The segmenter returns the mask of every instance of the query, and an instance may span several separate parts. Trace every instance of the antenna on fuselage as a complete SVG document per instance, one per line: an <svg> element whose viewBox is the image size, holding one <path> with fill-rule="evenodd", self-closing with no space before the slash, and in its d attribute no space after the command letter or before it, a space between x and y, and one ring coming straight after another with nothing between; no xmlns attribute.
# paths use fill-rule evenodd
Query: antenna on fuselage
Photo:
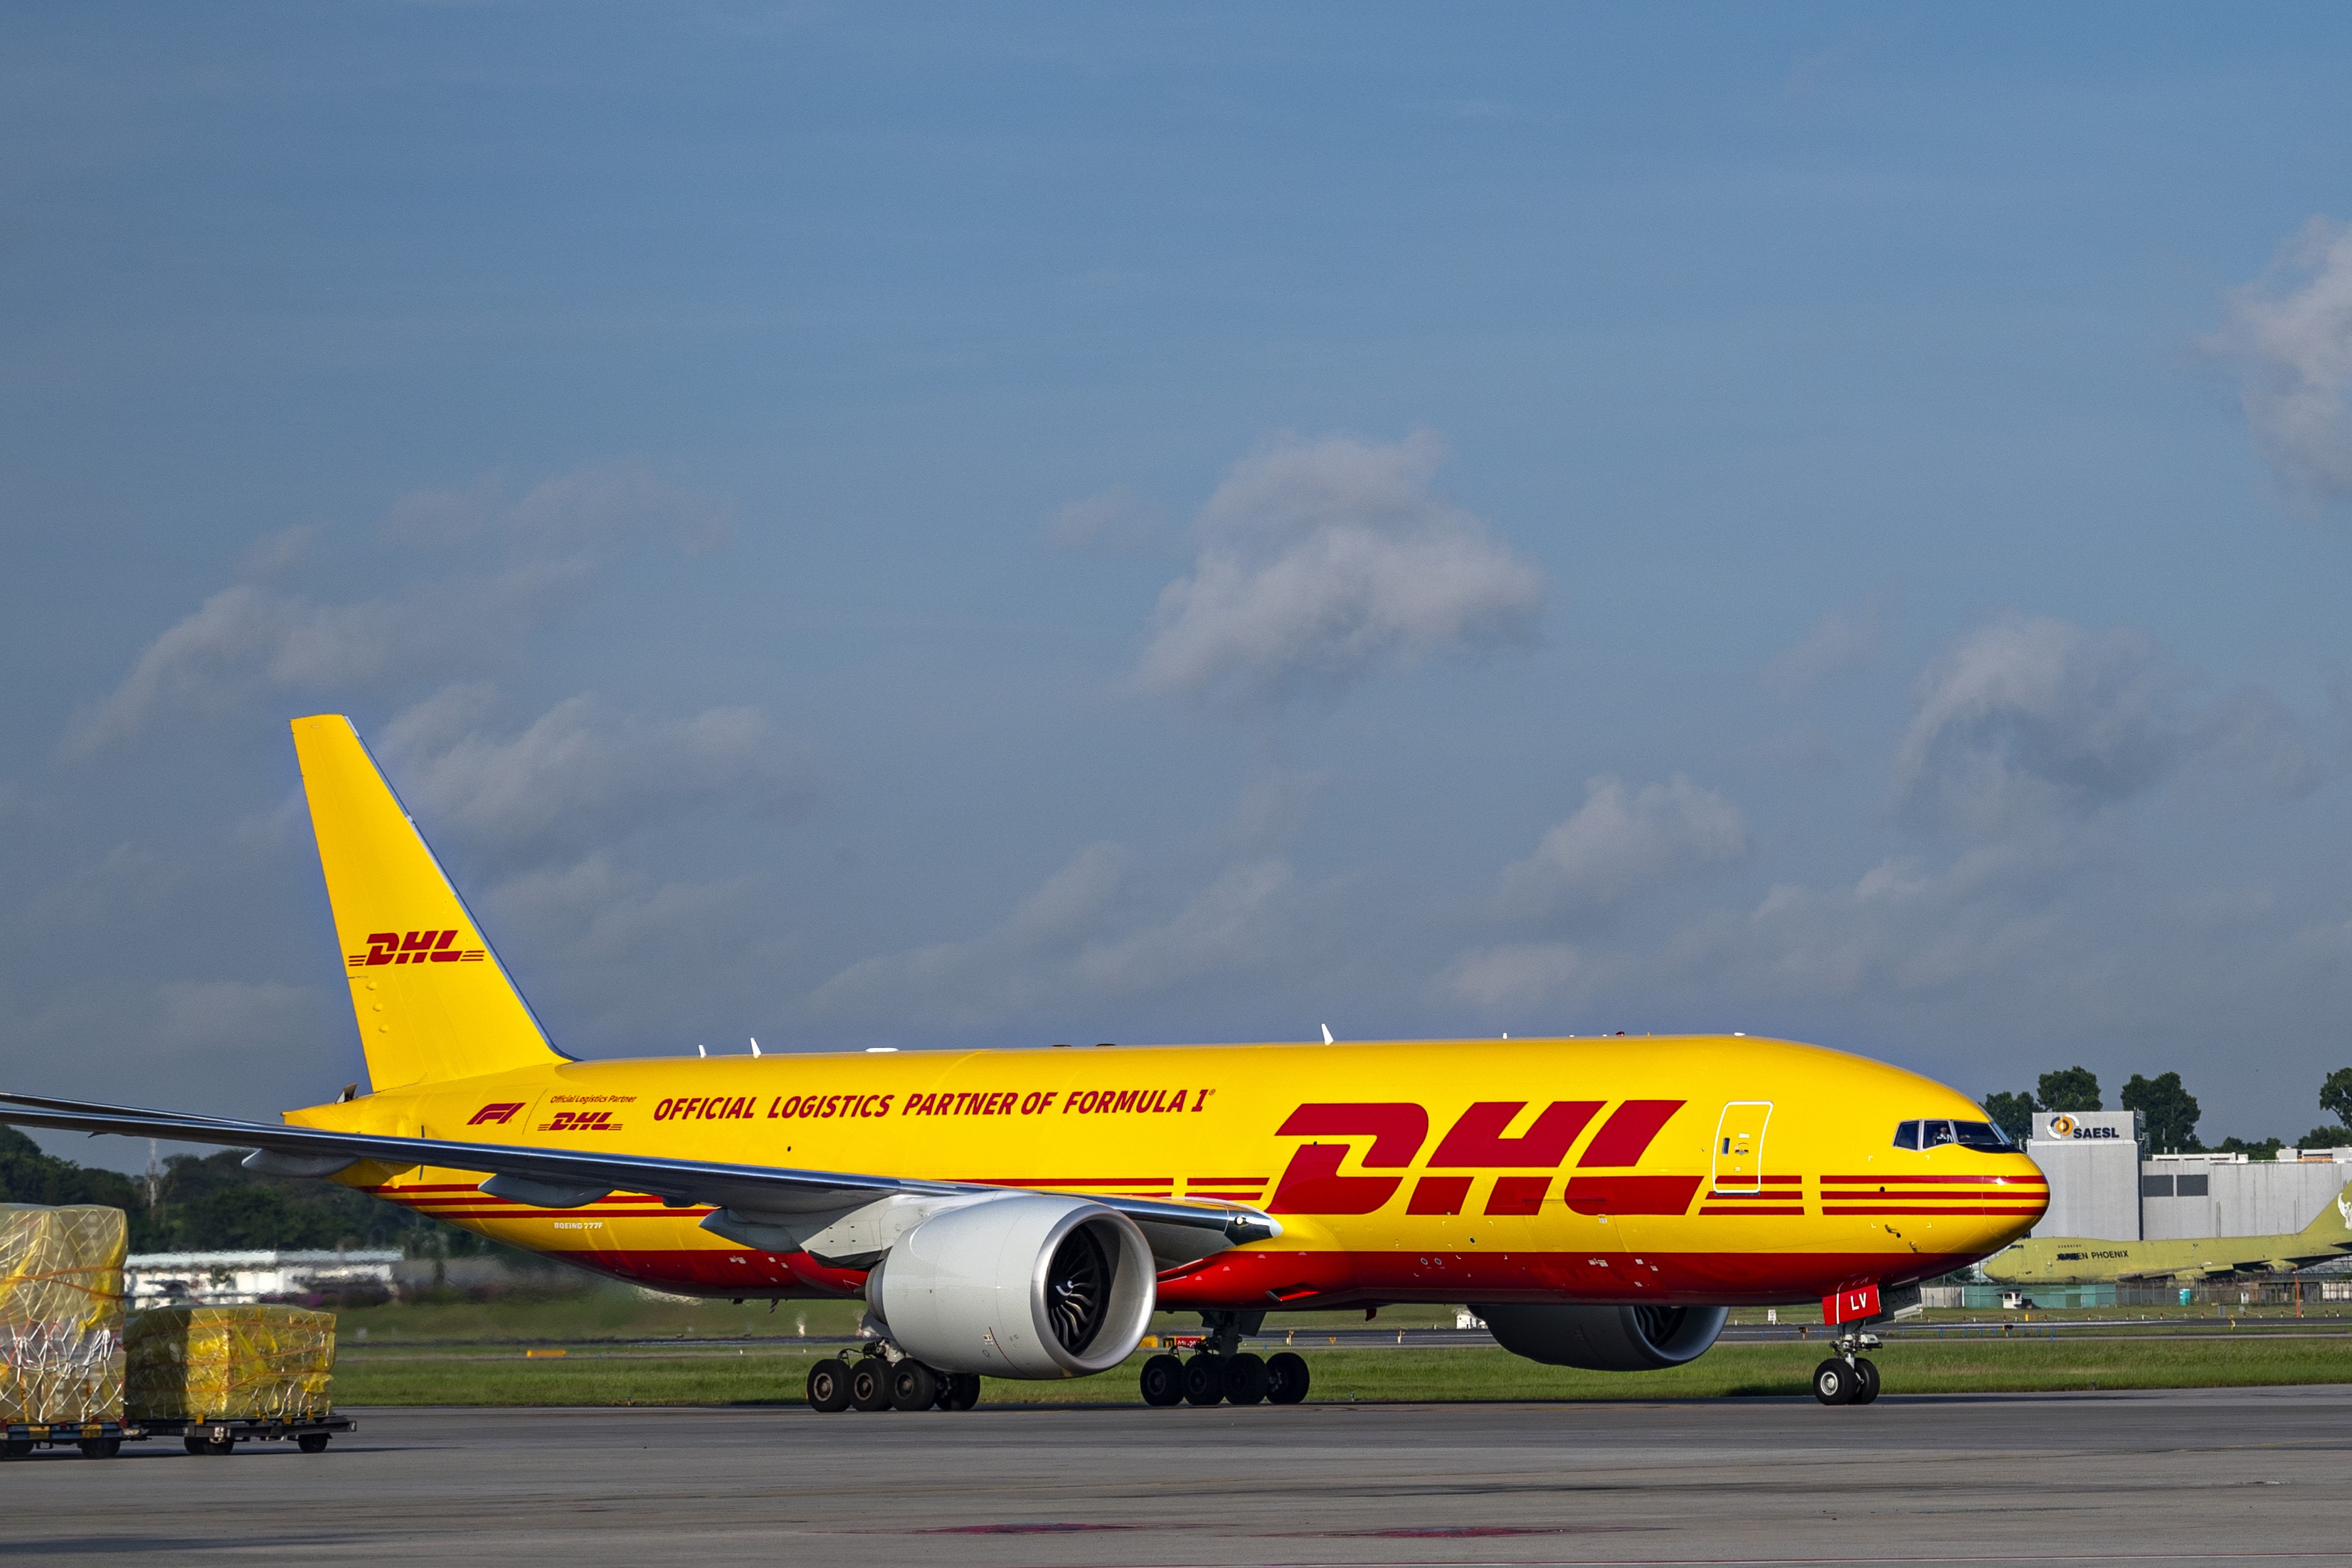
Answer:
<svg viewBox="0 0 2352 1568"><path fill-rule="evenodd" d="M1323 1043L1328 1044L1336 1043L1327 1023L1321 1026Z"/></svg>
<svg viewBox="0 0 2352 1568"><path fill-rule="evenodd" d="M707 1050L704 1046L698 1043L698 1057L702 1058L707 1057Z"/></svg>
<svg viewBox="0 0 2352 1568"><path fill-rule="evenodd" d="M755 1037L747 1037L750 1040L751 1054L755 1058L761 1056L761 1050Z"/></svg>

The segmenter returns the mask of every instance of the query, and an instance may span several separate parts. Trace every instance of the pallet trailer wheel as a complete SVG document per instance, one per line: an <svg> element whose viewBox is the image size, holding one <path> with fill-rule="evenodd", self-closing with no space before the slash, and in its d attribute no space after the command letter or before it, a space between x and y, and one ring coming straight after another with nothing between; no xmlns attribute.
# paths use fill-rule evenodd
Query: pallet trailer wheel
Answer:
<svg viewBox="0 0 2352 1568"><path fill-rule="evenodd" d="M324 1432L300 1433L297 1437L297 1444L301 1452L309 1454L325 1452L331 1435Z"/></svg>

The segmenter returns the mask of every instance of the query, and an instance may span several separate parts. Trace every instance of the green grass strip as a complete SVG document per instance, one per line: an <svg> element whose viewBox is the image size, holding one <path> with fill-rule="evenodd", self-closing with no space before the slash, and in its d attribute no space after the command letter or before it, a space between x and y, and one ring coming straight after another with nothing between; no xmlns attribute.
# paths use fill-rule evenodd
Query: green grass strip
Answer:
<svg viewBox="0 0 2352 1568"><path fill-rule="evenodd" d="M336 1370L334 1394L338 1405L716 1405L799 1402L807 1369L822 1351L758 1349L677 1353L649 1350L573 1350L564 1356L526 1360L520 1350L437 1352L346 1347ZM2248 1339L1914 1342L1893 1345L1876 1357L1890 1394L2243 1386L2352 1382L2352 1344L2341 1339ZM1645 1373L1598 1373L1535 1364L1497 1350L1307 1350L1315 1401L1654 1400L1802 1394L1822 1351L1817 1344L1721 1345L1685 1367ZM1122 1404L1136 1403L1139 1359L1097 1377L1045 1384L988 1379L983 1399L995 1404Z"/></svg>

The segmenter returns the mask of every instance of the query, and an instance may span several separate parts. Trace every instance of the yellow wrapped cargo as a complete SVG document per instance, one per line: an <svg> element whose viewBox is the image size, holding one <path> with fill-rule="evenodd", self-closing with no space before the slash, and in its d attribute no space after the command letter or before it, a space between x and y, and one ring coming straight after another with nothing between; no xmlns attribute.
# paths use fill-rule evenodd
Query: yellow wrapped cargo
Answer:
<svg viewBox="0 0 2352 1568"><path fill-rule="evenodd" d="M123 1407L122 1269L126 1249L126 1219L121 1209L94 1205L53 1207L0 1203L0 1419L9 1423L121 1420Z"/></svg>
<svg viewBox="0 0 2352 1568"><path fill-rule="evenodd" d="M332 1313L280 1306L157 1308L132 1314L127 1332L129 1405L134 1420L292 1417L328 1414L336 1321Z"/></svg>

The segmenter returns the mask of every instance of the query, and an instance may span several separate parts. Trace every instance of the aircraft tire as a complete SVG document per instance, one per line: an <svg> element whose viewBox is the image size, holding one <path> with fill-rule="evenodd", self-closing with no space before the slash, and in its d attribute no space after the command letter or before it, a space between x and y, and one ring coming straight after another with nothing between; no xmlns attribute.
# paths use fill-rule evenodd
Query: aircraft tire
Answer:
<svg viewBox="0 0 2352 1568"><path fill-rule="evenodd" d="M848 1378L849 1405L860 1412L874 1413L891 1409L888 1363L879 1356L864 1357L850 1371Z"/></svg>
<svg viewBox="0 0 2352 1568"><path fill-rule="evenodd" d="M967 1411L975 1407L980 1401L982 1390L980 1374L968 1373L939 1374L938 1408L946 1411Z"/></svg>
<svg viewBox="0 0 2352 1568"><path fill-rule="evenodd" d="M1307 1362L1294 1352L1279 1352L1266 1361L1268 1381L1267 1401L1276 1405L1296 1405L1304 1401L1308 1391L1310 1379Z"/></svg>
<svg viewBox="0 0 2352 1568"><path fill-rule="evenodd" d="M940 1376L926 1365L909 1359L900 1362L891 1368L887 1380L891 1408L902 1412L920 1412L933 1407L940 1392Z"/></svg>
<svg viewBox="0 0 2352 1568"><path fill-rule="evenodd" d="M1185 1397L1185 1371L1183 1363L1173 1355L1163 1353L1150 1357L1142 1369L1139 1381L1141 1395L1148 1406L1168 1407L1181 1404Z"/></svg>
<svg viewBox="0 0 2352 1568"><path fill-rule="evenodd" d="M1206 1351L1193 1356L1184 1363L1183 1398L1189 1403L1200 1406L1214 1405L1223 1398L1224 1384L1223 1358Z"/></svg>
<svg viewBox="0 0 2352 1568"><path fill-rule="evenodd" d="M1238 1405L1249 1405L1263 1403L1270 1390L1270 1379L1265 1362L1254 1353L1244 1352L1225 1359L1223 1393L1227 1403Z"/></svg>
<svg viewBox="0 0 2352 1568"><path fill-rule="evenodd" d="M1854 1369L1841 1358L1833 1357L1818 1364L1812 1378L1812 1391L1818 1401L1825 1405L1841 1405L1852 1403L1860 1388L1861 1380Z"/></svg>
<svg viewBox="0 0 2352 1568"><path fill-rule="evenodd" d="M849 1408L849 1367L843 1362L833 1357L817 1362L811 1369L807 1378L806 1397L812 1408L822 1413L836 1413Z"/></svg>
<svg viewBox="0 0 2352 1568"><path fill-rule="evenodd" d="M1877 1398L1881 1389L1880 1373L1874 1363L1866 1358L1858 1358L1853 1365L1860 1375L1859 1384L1850 1403L1857 1405L1869 1405Z"/></svg>

